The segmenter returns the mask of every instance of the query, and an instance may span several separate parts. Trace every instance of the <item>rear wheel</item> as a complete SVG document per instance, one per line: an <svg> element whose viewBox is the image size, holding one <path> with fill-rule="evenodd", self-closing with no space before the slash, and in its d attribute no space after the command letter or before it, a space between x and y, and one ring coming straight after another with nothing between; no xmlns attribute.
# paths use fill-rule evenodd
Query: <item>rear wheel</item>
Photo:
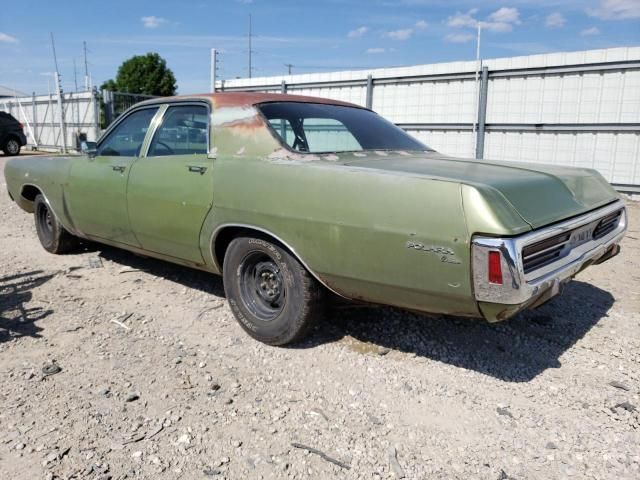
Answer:
<svg viewBox="0 0 640 480"><path fill-rule="evenodd" d="M36 230L41 244L45 250L51 253L58 254L66 253L75 249L78 245L78 239L67 231L60 223L43 196L39 193L34 200L34 213Z"/></svg>
<svg viewBox="0 0 640 480"><path fill-rule="evenodd" d="M290 253L280 246L264 238L239 237L231 241L224 257L223 274L225 292L232 312L244 330L252 337L264 343L272 345L284 345L302 339L322 312L323 289L318 283Z"/></svg>
<svg viewBox="0 0 640 480"><path fill-rule="evenodd" d="M10 137L5 143L2 148L2 149L7 156L17 156L20 152L21 146L18 140L14 137Z"/></svg>

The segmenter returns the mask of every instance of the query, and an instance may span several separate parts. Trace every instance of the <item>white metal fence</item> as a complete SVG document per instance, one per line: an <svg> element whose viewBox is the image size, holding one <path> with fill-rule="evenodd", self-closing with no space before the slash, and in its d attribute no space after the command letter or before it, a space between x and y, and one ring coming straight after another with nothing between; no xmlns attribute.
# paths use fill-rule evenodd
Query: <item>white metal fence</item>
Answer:
<svg viewBox="0 0 640 480"><path fill-rule="evenodd" d="M479 85L475 81L476 62L458 62L395 68L241 79L218 82L218 90L285 91L289 93L318 96L347 101L372 108L440 152L452 155L595 168L621 190L640 191L640 46L566 53L559 53L484 60Z"/></svg>
<svg viewBox="0 0 640 480"><path fill-rule="evenodd" d="M83 139L95 141L100 133L99 121L100 113L98 97L96 91L63 93L61 116L57 95L37 95L0 99L0 111L6 111L23 123L29 146L46 149L67 150L75 150L79 148L79 141Z"/></svg>

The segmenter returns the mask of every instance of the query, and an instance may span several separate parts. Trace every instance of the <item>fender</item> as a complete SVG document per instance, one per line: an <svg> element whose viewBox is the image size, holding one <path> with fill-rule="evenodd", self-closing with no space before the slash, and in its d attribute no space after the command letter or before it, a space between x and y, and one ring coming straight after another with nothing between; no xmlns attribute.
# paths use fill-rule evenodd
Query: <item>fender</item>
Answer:
<svg viewBox="0 0 640 480"><path fill-rule="evenodd" d="M351 301L352 299L336 291L323 280L317 273L312 270L296 251L293 247L277 235L267 229L253 225L238 223L224 223L216 227L211 237L210 246L210 253L213 259L215 266L219 272L222 272L222 267L218 260L214 249L216 240L219 234L223 229L231 227L236 228L240 228L257 231L265 234L271 237L285 247L303 266L317 281L330 291L340 297Z"/></svg>

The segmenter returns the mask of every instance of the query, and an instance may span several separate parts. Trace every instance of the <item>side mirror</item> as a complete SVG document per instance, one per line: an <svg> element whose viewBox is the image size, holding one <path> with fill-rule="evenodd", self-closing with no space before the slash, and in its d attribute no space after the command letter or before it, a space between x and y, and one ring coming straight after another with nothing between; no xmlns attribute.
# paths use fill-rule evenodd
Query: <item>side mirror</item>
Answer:
<svg viewBox="0 0 640 480"><path fill-rule="evenodd" d="M95 157L97 153L97 143L92 141L83 141L81 144L81 152L86 155L90 157Z"/></svg>

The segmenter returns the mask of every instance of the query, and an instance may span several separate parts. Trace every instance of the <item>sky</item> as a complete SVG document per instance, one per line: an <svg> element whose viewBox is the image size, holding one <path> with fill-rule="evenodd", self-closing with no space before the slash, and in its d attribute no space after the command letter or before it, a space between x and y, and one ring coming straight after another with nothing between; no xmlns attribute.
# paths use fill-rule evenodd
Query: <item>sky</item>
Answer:
<svg viewBox="0 0 640 480"><path fill-rule="evenodd" d="M50 37L53 32L64 91L75 91L74 60L77 66L78 86L82 89L84 72L83 41L87 41L89 69L95 86L115 76L119 65L132 55L159 52L176 75L179 93L205 92L209 90L210 48L220 50L219 78L248 77L248 19L251 14L253 29L252 76L280 75L287 73L289 63L293 74L422 64L475 59L477 24L482 26L481 57L492 58L553 52L640 45L640 0L483 0L231 0L127 1L23 0L18 3L21 14L0 8L0 85L28 93L47 93L54 68Z"/></svg>

